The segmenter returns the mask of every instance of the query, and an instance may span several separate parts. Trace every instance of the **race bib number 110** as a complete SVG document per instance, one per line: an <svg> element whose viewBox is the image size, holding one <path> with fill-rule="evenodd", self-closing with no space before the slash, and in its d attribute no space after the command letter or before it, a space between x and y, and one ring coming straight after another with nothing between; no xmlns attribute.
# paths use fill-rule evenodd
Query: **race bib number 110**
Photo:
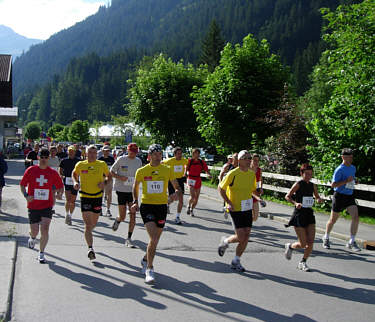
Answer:
<svg viewBox="0 0 375 322"><path fill-rule="evenodd" d="M162 181L148 181L147 184L147 193L152 194L158 193L163 193L164 187L164 182Z"/></svg>

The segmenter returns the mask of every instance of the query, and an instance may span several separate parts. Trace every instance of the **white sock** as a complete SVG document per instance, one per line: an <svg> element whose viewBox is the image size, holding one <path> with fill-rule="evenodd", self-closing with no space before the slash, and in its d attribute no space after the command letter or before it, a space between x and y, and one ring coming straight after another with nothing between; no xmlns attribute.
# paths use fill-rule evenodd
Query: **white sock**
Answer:
<svg viewBox="0 0 375 322"><path fill-rule="evenodd" d="M329 234L327 232L324 236L324 239L329 239Z"/></svg>
<svg viewBox="0 0 375 322"><path fill-rule="evenodd" d="M355 239L355 235L351 235L349 242L349 243L353 244L351 243L354 243Z"/></svg>
<svg viewBox="0 0 375 322"><path fill-rule="evenodd" d="M224 243L227 244L229 244L229 237L228 237L224 239Z"/></svg>
<svg viewBox="0 0 375 322"><path fill-rule="evenodd" d="M234 259L235 262L240 262L240 257L239 256L235 256Z"/></svg>
<svg viewBox="0 0 375 322"><path fill-rule="evenodd" d="M179 218L180 217L180 213L176 213L176 218Z"/></svg>

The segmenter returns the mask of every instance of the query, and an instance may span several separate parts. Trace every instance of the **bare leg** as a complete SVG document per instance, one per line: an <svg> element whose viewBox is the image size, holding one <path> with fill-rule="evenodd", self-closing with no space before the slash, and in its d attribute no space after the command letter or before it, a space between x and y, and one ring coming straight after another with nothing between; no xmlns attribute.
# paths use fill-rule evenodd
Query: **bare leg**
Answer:
<svg viewBox="0 0 375 322"><path fill-rule="evenodd" d="M347 208L347 210L352 218L352 220L350 230L351 235L354 236L356 235L358 231L359 221L358 207L354 205Z"/></svg>
<svg viewBox="0 0 375 322"><path fill-rule="evenodd" d="M303 258L306 259L310 256L313 249L314 242L315 238L315 224L310 224L310 225L306 227L306 231L307 243L306 247L304 251L304 255Z"/></svg>
<svg viewBox="0 0 375 322"><path fill-rule="evenodd" d="M39 223L34 223L36 224L30 224L30 237L34 239L36 238L39 232Z"/></svg>
<svg viewBox="0 0 375 322"><path fill-rule="evenodd" d="M200 194L200 190L202 189L198 188L200 189L193 189L195 190L194 194L194 198L192 204L192 208L193 210L196 206L198 202Z"/></svg>
<svg viewBox="0 0 375 322"><path fill-rule="evenodd" d="M339 216L339 213L335 212L332 209L330 217L326 225L326 234L329 234L331 231Z"/></svg>
<svg viewBox="0 0 375 322"><path fill-rule="evenodd" d="M149 222L145 224L146 229L150 238L149 245L148 243L146 257L147 255L147 268L152 268L153 266L153 262L156 252L157 245L159 241L161 234L163 230L162 228L158 228L154 222Z"/></svg>
<svg viewBox="0 0 375 322"><path fill-rule="evenodd" d="M96 225L99 217L99 214L98 214L91 212L83 212L82 215L85 225L85 239L88 246L88 247L92 247L93 245L93 239L92 232Z"/></svg>
<svg viewBox="0 0 375 322"><path fill-rule="evenodd" d="M42 217L42 219L40 225L41 236L40 241L40 252L44 252L46 246L48 242L49 236L49 228L51 220L50 218Z"/></svg>
<svg viewBox="0 0 375 322"><path fill-rule="evenodd" d="M112 201L112 188L109 188L111 189L106 190L107 202L107 209L110 209Z"/></svg>

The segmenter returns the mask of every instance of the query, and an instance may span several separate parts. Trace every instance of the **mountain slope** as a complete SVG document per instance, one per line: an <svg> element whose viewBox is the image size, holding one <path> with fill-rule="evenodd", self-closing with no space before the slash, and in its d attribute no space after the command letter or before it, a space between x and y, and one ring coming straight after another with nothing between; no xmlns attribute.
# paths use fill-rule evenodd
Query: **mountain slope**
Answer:
<svg viewBox="0 0 375 322"><path fill-rule="evenodd" d="M7 54L11 54L14 58L20 55L28 50L31 46L42 42L42 40L28 38L18 34L8 27L0 24L0 53Z"/></svg>

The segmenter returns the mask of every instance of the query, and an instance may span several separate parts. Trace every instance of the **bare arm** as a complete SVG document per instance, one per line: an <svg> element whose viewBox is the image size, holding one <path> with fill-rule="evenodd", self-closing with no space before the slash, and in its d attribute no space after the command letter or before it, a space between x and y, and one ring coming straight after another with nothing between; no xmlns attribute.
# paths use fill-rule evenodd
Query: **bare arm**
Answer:
<svg viewBox="0 0 375 322"><path fill-rule="evenodd" d="M136 179L133 185L132 191L133 197L133 205L131 207L133 211L138 211L139 209L138 201L139 189L140 181L139 183Z"/></svg>
<svg viewBox="0 0 375 322"><path fill-rule="evenodd" d="M229 206L229 210L235 209L234 208L234 207L232 203L229 199L227 195L225 190L224 190L220 187L218 187L218 191L220 195Z"/></svg>
<svg viewBox="0 0 375 322"><path fill-rule="evenodd" d="M224 176L228 171L229 164L225 164L220 172L219 177L219 182L221 182L222 181Z"/></svg>
<svg viewBox="0 0 375 322"><path fill-rule="evenodd" d="M323 201L320 196L317 189L317 187L314 183L314 194L315 198L318 203L322 203Z"/></svg>
<svg viewBox="0 0 375 322"><path fill-rule="evenodd" d="M75 190L79 190L80 188L79 179L79 175L75 172L77 171L73 170L72 175L73 182L73 186Z"/></svg>
<svg viewBox="0 0 375 322"><path fill-rule="evenodd" d="M34 199L33 196L28 195L26 191L26 187L22 185L20 185L20 188L22 193L27 201L28 202L34 201L32 200Z"/></svg>
<svg viewBox="0 0 375 322"><path fill-rule="evenodd" d="M350 176L345 180L337 182L332 182L331 185L332 188L336 188L344 185L348 183L349 182L353 181L355 179L351 176Z"/></svg>
<svg viewBox="0 0 375 322"><path fill-rule="evenodd" d="M290 202L295 205L296 208L299 209L302 207L302 204L298 203L292 199L292 196L297 192L299 188L299 184L297 183L295 183L285 197L285 199L289 202Z"/></svg>

